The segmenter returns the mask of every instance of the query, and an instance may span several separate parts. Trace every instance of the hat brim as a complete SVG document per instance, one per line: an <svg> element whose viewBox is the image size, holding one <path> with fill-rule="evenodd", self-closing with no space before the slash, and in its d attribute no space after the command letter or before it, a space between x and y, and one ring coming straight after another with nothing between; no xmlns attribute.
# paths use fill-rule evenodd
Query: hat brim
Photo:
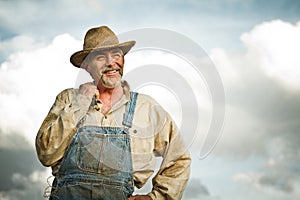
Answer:
<svg viewBox="0 0 300 200"><path fill-rule="evenodd" d="M119 48L122 50L124 55L126 55L135 44L137 42L133 41L129 41L127 42L121 43L113 45L98 47L100 48L94 48L86 49L76 52L75 53L71 55L70 60L71 63L76 67L80 68L82 63L87 55L92 52L99 51L108 50L112 49Z"/></svg>

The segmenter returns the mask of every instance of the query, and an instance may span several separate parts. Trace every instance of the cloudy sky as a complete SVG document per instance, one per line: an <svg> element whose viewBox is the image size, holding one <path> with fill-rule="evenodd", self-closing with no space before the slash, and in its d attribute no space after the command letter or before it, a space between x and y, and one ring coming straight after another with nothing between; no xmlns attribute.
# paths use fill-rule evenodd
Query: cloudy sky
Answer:
<svg viewBox="0 0 300 200"><path fill-rule="evenodd" d="M109 26L117 33L123 33L145 28L168 30L185 36L199 45L213 62L222 81L226 98L226 113L221 136L212 152L204 158L199 158L203 135L197 137L190 150L193 158L191 179L184 195L185 200L203 199L208 200L272 200L300 199L300 66L300 0L278 0L274 1L260 0L167 0L163 1L151 0L106 1L102 0L64 0L42 1L0 0L0 148L1 168L0 199L6 200L33 199L41 199L50 171L42 166L37 160L34 147L34 139L38 129L54 100L57 93L66 88L76 86L79 72L69 62L69 58L72 53L82 48L82 39L88 28L105 24ZM196 77L191 81L188 75L194 72L191 68L179 69L185 65L165 53L144 51L130 54L126 63L128 75L132 66L140 62L146 65L150 60L157 65L172 65L183 75L196 91L201 131L209 127L209 119L211 115L211 105L209 101L209 84L203 91L198 88L205 88L203 82ZM153 93L172 115L179 125L185 121L181 115L188 107L177 105L176 97L181 94L169 94L167 98L160 98L167 90L156 85L151 88L143 87L140 91ZM148 191L146 187L142 192Z"/></svg>

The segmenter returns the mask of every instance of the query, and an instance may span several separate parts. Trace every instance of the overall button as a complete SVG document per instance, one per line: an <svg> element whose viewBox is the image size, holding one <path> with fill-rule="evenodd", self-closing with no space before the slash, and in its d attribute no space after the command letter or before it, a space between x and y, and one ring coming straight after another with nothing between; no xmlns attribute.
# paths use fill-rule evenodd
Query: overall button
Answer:
<svg viewBox="0 0 300 200"><path fill-rule="evenodd" d="M98 111L100 110L100 108L97 104L93 106L94 109Z"/></svg>

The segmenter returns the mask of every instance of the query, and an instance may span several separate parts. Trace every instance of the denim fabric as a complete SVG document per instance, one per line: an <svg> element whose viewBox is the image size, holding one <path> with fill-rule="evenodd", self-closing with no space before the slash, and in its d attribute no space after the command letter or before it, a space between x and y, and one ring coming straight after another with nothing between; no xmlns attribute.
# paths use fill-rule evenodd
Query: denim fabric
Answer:
<svg viewBox="0 0 300 200"><path fill-rule="evenodd" d="M133 192L132 160L131 156L130 139L128 130L131 126L137 97L137 93L132 92L130 100L127 105L123 118L123 123L124 127L112 127L86 126L79 128L72 140L62 160L60 168L53 183L53 187L50 198L52 200L67 200L76 199L85 200L89 199L118 200L126 200Z"/></svg>

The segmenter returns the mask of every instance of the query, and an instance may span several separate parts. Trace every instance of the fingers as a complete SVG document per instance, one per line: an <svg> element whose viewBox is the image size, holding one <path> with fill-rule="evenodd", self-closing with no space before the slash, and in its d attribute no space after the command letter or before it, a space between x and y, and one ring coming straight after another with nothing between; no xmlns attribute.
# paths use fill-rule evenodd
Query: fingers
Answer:
<svg viewBox="0 0 300 200"><path fill-rule="evenodd" d="M99 92L97 88L92 82L87 82L89 83L85 83L81 85L80 84L79 90L79 94L85 95L86 96L90 98L93 98L96 94L96 98L98 96L99 98Z"/></svg>

